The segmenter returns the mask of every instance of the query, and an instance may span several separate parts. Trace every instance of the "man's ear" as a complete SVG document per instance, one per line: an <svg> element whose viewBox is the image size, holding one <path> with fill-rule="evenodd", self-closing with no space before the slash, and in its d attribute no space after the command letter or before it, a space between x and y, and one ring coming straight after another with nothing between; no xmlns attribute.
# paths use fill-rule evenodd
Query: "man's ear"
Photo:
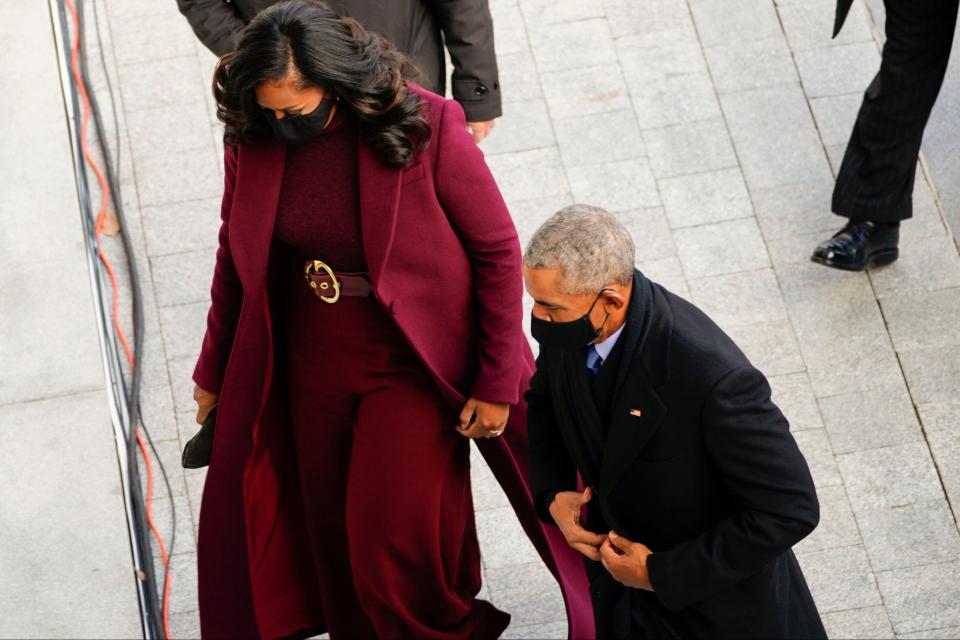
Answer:
<svg viewBox="0 0 960 640"><path fill-rule="evenodd" d="M614 313L620 310L627 305L628 301L623 291L609 288L603 291L602 298L604 308L607 313Z"/></svg>

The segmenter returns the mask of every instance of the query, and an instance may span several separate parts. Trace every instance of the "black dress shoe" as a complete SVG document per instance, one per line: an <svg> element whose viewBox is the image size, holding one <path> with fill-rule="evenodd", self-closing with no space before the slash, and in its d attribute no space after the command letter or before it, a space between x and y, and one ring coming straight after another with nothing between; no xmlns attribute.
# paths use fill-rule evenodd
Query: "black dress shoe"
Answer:
<svg viewBox="0 0 960 640"><path fill-rule="evenodd" d="M899 226L877 224L873 222L862 222L852 221L828 240L818 246L811 257L812 262L839 269L854 271L861 271L870 266L877 266L887 264L896 260L898 256Z"/></svg>

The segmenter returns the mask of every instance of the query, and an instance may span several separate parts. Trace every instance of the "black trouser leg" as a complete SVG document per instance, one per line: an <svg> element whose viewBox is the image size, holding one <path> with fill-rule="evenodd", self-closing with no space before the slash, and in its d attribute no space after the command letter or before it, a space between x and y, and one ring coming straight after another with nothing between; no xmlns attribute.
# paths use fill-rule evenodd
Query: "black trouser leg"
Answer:
<svg viewBox="0 0 960 640"><path fill-rule="evenodd" d="M833 213L859 221L894 222L912 217L912 195L917 163L923 132L943 81L950 53L958 10L958 0L885 0L887 40L883 48L880 70L867 89L839 171L832 198Z"/></svg>

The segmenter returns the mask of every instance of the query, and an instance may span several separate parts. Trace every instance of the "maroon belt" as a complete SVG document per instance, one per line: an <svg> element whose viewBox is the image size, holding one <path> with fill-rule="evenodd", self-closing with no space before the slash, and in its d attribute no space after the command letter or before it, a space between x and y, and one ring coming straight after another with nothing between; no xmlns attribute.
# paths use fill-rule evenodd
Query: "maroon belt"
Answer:
<svg viewBox="0 0 960 640"><path fill-rule="evenodd" d="M319 260L310 260L305 263L304 270L304 276L314 293L323 301L331 304L337 302L341 296L360 297L368 297L372 291L372 286L365 273L336 273L325 263Z"/></svg>

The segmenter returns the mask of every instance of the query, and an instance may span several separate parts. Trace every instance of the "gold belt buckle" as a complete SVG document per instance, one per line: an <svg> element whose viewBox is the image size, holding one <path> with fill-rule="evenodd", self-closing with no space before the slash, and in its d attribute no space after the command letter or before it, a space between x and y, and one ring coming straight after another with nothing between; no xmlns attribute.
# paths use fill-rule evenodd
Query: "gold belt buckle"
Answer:
<svg viewBox="0 0 960 640"><path fill-rule="evenodd" d="M305 268L305 276L310 283L311 288L317 289L318 284L308 278L311 273L318 274L322 271L326 273L331 279L333 284L334 292L332 296L319 296L322 301L332 304L339 301L341 286L332 269L325 263L319 260L307 261ZM329 288L330 284L326 282L322 282L318 285L321 290L325 290Z"/></svg>

